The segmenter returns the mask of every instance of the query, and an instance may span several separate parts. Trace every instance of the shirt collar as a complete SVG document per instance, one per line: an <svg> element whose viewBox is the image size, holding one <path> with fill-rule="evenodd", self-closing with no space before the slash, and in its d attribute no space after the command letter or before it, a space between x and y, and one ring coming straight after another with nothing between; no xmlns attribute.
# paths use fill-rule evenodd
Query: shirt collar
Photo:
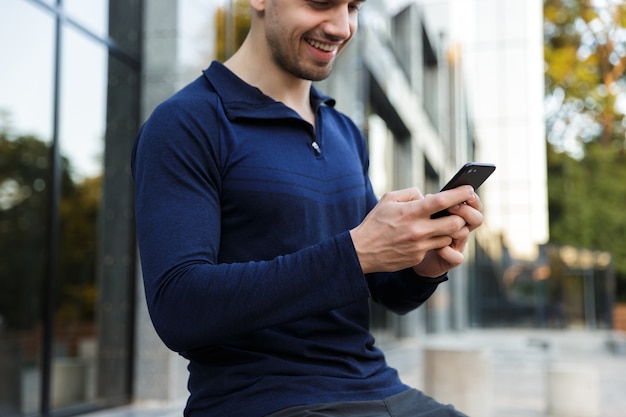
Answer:
<svg viewBox="0 0 626 417"><path fill-rule="evenodd" d="M266 95L259 89L246 83L218 61L213 61L207 70L203 71L205 77L211 84L222 100L227 117L232 120L240 117L247 118L279 118L294 117L295 113L292 109ZM312 85L310 94L312 106L315 111L322 105L334 107L335 103L334 99L323 94Z"/></svg>

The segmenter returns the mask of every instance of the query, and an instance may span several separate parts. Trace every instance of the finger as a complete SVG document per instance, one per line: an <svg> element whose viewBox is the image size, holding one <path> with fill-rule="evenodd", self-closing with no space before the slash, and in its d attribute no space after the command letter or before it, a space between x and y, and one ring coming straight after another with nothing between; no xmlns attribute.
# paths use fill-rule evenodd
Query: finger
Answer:
<svg viewBox="0 0 626 417"><path fill-rule="evenodd" d="M470 227L471 226L467 225L462 228L448 235L455 241L466 241L470 235Z"/></svg>
<svg viewBox="0 0 626 417"><path fill-rule="evenodd" d="M431 219L430 225L432 229L432 235L445 235L453 237L462 232L463 229L468 229L469 225L464 217L455 213L451 213L450 215L442 217L435 219ZM453 209L451 207L450 211L454 210L456 211L460 210L459 208Z"/></svg>
<svg viewBox="0 0 626 417"><path fill-rule="evenodd" d="M476 196L472 187L470 186L463 186L453 189L444 191L434 194L429 194L424 197L425 210L432 214L460 205L469 200L476 204L475 200Z"/></svg>
<svg viewBox="0 0 626 417"><path fill-rule="evenodd" d="M483 213L469 204L463 204L447 209L451 214L456 215L462 218L465 223L469 228L469 231L472 231L478 227L483 223L484 219Z"/></svg>
<svg viewBox="0 0 626 417"><path fill-rule="evenodd" d="M412 187L404 189L397 190L386 193L380 200L389 200L399 202L407 202L411 201L420 200L424 198L420 190L416 187Z"/></svg>
<svg viewBox="0 0 626 417"><path fill-rule="evenodd" d="M462 264L464 259L464 256L462 252L455 249L450 246L446 246L448 247L441 248L437 250L437 254L441 257L441 259L448 263L453 268Z"/></svg>
<svg viewBox="0 0 626 417"><path fill-rule="evenodd" d="M474 208L479 211L483 211L483 206L480 197L475 193L473 193L473 195L465 201L465 204L470 206Z"/></svg>

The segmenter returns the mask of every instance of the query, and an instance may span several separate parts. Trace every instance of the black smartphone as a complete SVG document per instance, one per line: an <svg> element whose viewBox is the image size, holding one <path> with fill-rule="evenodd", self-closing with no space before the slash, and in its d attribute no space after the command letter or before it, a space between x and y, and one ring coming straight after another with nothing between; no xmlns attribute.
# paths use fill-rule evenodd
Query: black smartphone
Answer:
<svg viewBox="0 0 626 417"><path fill-rule="evenodd" d="M455 188L464 185L470 185L474 188L475 192L482 184L495 170L495 165L490 163L469 162L462 166L441 190L443 191ZM444 210L432 215L431 218L437 218L449 215L448 210Z"/></svg>

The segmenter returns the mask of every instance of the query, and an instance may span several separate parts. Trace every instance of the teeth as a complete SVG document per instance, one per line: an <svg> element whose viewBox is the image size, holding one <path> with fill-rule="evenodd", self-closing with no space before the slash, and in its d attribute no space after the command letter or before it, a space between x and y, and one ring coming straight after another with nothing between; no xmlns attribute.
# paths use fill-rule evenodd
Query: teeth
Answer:
<svg viewBox="0 0 626 417"><path fill-rule="evenodd" d="M335 46L326 44L313 40L307 40L308 43L318 49L322 50L326 52L332 52L335 48Z"/></svg>

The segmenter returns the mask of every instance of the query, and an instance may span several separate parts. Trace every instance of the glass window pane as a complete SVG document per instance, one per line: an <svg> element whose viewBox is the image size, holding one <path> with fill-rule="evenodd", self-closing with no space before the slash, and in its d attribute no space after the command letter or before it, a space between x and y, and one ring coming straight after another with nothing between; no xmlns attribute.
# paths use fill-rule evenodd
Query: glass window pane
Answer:
<svg viewBox="0 0 626 417"><path fill-rule="evenodd" d="M63 164L60 213L59 270L55 286L56 292L54 347L52 368L51 403L53 408L60 408L95 401L95 361L96 331L95 316L97 295L96 286L96 260L102 186L105 117L107 49L71 28L65 27L62 35L61 94L59 140Z"/></svg>
<svg viewBox="0 0 626 417"><path fill-rule="evenodd" d="M90 31L101 37L106 37L108 34L108 21L109 21L108 6L109 0L63 0L63 8L69 17Z"/></svg>
<svg viewBox="0 0 626 417"><path fill-rule="evenodd" d="M48 142L51 140L52 120L51 104L53 91L52 86L53 63L54 21L51 15L25 1L14 1L0 3L0 35L3 40L0 44L0 55L2 59L2 77L0 77L0 109L3 113L2 123L9 123L17 133L34 135Z"/></svg>
<svg viewBox="0 0 626 417"><path fill-rule="evenodd" d="M2 60L2 76L0 80L0 189L0 300L0 415L28 415L38 412L40 400L42 333L41 309L42 281L45 274L48 201L48 156L52 125L52 91L54 23L52 16L28 2L14 1L0 3L0 53Z"/></svg>
<svg viewBox="0 0 626 417"><path fill-rule="evenodd" d="M107 51L106 47L95 43L71 28L65 28L63 35L61 74L61 97L60 140L62 156L68 159L70 173L74 181L80 181L88 177L100 176L102 172L102 160L106 119Z"/></svg>

